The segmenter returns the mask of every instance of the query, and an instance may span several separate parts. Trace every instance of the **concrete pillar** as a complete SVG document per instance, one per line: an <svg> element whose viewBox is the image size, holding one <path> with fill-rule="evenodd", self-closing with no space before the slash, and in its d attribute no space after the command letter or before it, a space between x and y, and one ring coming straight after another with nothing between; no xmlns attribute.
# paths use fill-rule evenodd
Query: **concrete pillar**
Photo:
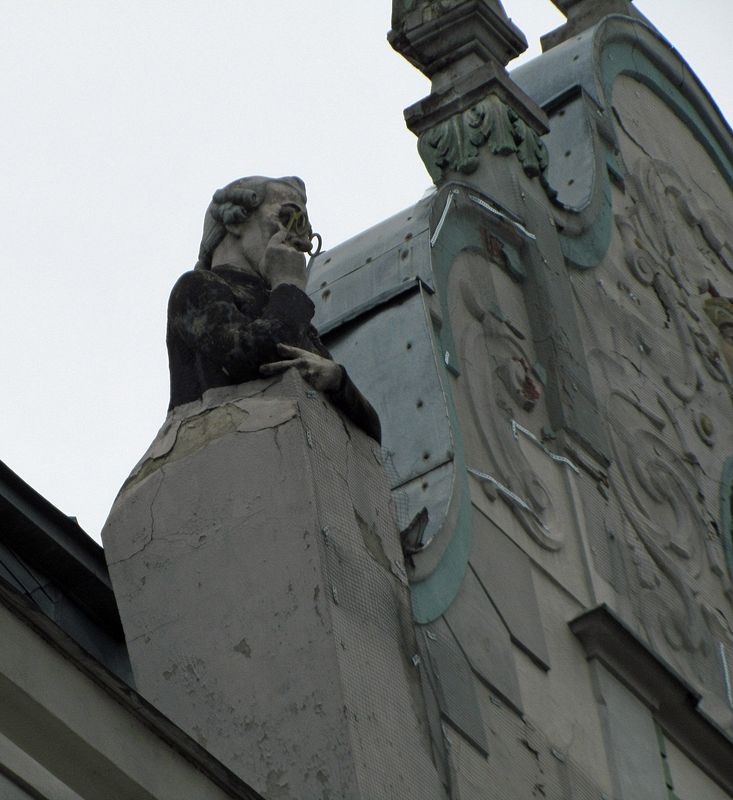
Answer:
<svg viewBox="0 0 733 800"><path fill-rule="evenodd" d="M431 757L414 645L407 583L389 492L383 475L379 446L345 419L291 370L281 378L208 391L202 400L176 409L121 491L102 533L110 571L124 626L137 687L143 695L267 798L342 798L371 800L444 797Z"/></svg>

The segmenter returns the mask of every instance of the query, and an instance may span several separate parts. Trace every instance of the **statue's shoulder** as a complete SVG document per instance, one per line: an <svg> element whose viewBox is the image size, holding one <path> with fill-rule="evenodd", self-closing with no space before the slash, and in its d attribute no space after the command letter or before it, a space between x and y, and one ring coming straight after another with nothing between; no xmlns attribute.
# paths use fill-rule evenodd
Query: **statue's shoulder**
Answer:
<svg viewBox="0 0 733 800"><path fill-rule="evenodd" d="M169 301L169 309L174 309L182 303L199 305L214 301L231 299L232 290L227 282L214 272L207 270L190 270L179 277L172 289Z"/></svg>

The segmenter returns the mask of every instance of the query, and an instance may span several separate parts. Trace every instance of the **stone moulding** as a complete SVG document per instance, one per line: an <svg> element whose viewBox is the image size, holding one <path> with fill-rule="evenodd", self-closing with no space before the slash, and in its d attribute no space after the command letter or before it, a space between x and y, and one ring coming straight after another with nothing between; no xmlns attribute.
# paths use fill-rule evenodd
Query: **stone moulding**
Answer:
<svg viewBox="0 0 733 800"><path fill-rule="evenodd" d="M411 63L430 77L467 56L474 55L482 61L493 61L503 66L527 49L527 42L522 32L511 21L498 0L406 0L396 0L393 4L392 29L388 35L389 43Z"/></svg>
<svg viewBox="0 0 733 800"><path fill-rule="evenodd" d="M451 171L466 174L474 172L478 166L481 147L487 146L494 155L506 156L516 155L528 177L539 177L544 186L548 186L544 177L549 163L547 149L539 135L514 111L496 95L489 95L470 108L454 115L421 134L418 140L418 151L434 181L439 181L445 172Z"/></svg>
<svg viewBox="0 0 733 800"><path fill-rule="evenodd" d="M596 660L632 691L652 712L656 721L669 736L727 792L733 793L733 762L730 757L731 740L699 707L701 695L664 662L647 649L638 636L621 621L607 605L601 605L580 615L569 623L570 630L579 639L589 661Z"/></svg>

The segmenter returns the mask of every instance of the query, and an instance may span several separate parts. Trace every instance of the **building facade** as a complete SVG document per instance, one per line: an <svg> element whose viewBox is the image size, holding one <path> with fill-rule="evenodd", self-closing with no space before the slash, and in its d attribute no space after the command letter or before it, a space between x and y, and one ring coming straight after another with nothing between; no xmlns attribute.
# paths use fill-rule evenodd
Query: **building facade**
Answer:
<svg viewBox="0 0 733 800"><path fill-rule="evenodd" d="M432 80L432 94L404 112L436 188L414 206L314 259L308 285L320 336L381 415L381 449L294 375L216 392L169 420L122 490L104 532L106 562L81 531L9 472L4 473L2 559L3 662L0 776L8 797L215 797L509 800L720 800L733 794L733 136L714 103L669 42L628 2L558 2L568 24L544 38L544 54L510 73L505 67L527 44L497 0L394 0L390 42ZM60 731L52 748L40 729ZM49 683L63 680L64 693L48 691Z"/></svg>

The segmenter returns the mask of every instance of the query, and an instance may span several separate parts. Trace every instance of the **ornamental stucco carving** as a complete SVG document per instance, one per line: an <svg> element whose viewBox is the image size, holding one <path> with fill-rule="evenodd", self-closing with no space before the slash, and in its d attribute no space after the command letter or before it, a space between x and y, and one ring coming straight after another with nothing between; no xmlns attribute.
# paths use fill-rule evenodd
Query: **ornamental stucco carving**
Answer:
<svg viewBox="0 0 733 800"><path fill-rule="evenodd" d="M544 176L548 165L547 149L541 138L514 111L495 95L490 95L469 109L453 116L420 135L418 142L418 150L432 178L437 181L448 171L469 174L477 170L481 148L486 147L495 155L505 156L516 155L528 177L539 177L544 186L550 191Z"/></svg>
<svg viewBox="0 0 733 800"><path fill-rule="evenodd" d="M451 271L450 295L451 323L462 370L462 388L458 402L464 403L473 433L467 433L469 466L491 477L482 479L481 489L488 499L506 504L529 536L544 549L557 550L563 545L564 532L558 524L553 498L558 494L547 484L548 477L532 464L519 445L516 427L519 421L539 430L542 426L542 414L535 410L542 402L543 389L524 311L521 287L515 284L502 269L499 253L489 258L477 252L465 251L456 260Z"/></svg>
<svg viewBox="0 0 733 800"><path fill-rule="evenodd" d="M616 586L625 593L652 647L702 688L722 698L724 692L720 660L721 632L733 616L731 582L726 566L718 506L717 470L731 448L730 405L733 373L725 352L729 307L726 299L712 296L722 284L731 285L733 233L721 215L666 162L642 157L627 178L623 212L616 215L620 261L610 258L597 278L575 276L576 293L593 346L590 355L596 391L604 398L613 462L609 475L611 500L606 512L607 527L620 535L627 582Z"/></svg>

